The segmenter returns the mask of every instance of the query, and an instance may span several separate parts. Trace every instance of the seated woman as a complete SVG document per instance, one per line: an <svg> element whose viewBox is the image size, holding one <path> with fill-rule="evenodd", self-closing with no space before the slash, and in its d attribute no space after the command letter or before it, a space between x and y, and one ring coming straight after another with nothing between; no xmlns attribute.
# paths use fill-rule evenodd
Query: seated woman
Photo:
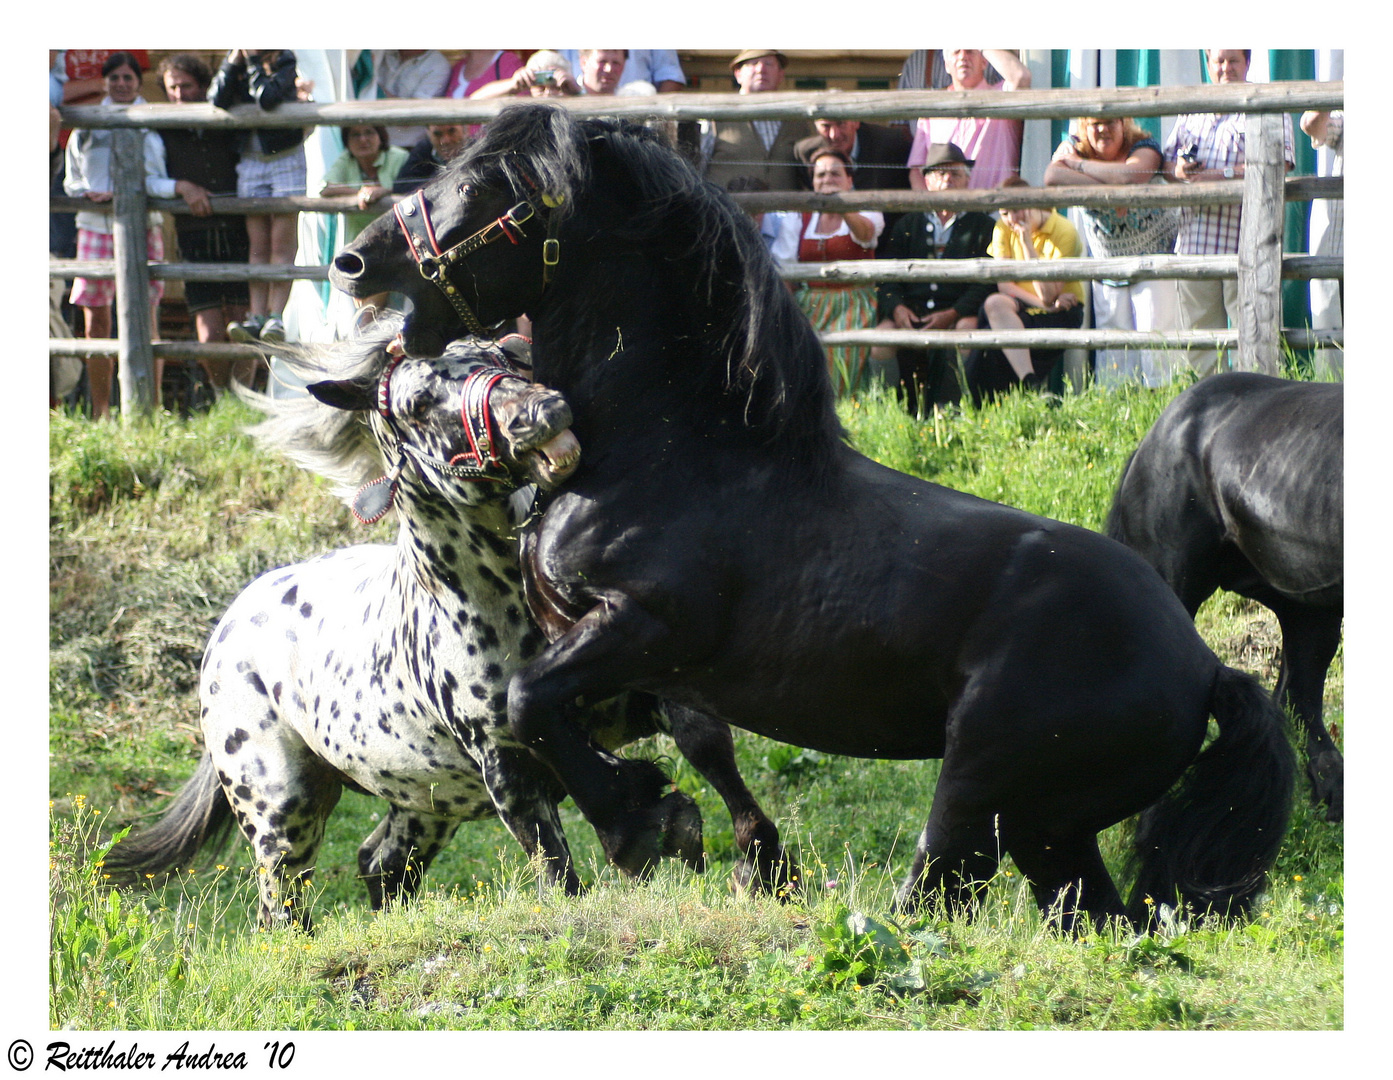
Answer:
<svg viewBox="0 0 1393 1080"><path fill-rule="evenodd" d="M875 258L877 242L884 227L884 215L873 210L837 213L783 213L779 219L780 234L772 246L776 260L783 262L825 262ZM823 282L801 283L795 293L798 304L818 332L863 329L876 326L876 286ZM835 194L853 189L849 157L829 146L815 150L809 159L813 190L818 194ZM841 395L862 384L869 356L869 347L827 349L829 368Z"/></svg>
<svg viewBox="0 0 1393 1080"><path fill-rule="evenodd" d="M320 192L322 196L354 195L360 212L345 213L343 244L351 243L383 210L367 210L371 204L391 192L397 176L410 155L404 148L389 145L389 136L386 128L380 125L358 124L340 128L346 148L325 173L325 180ZM356 301L360 307L370 305L382 308L389 294L383 293Z"/></svg>
<svg viewBox="0 0 1393 1080"><path fill-rule="evenodd" d="M1084 313L1082 283L1075 281L1026 280L1003 282L983 300L980 321L985 327L1000 330L1032 328L1080 328ZM1056 211L1039 208L1020 208L1003 205L989 252L993 258L1027 261L1079 257L1083 249L1074 227ZM978 405L1019 382L1036 390L1043 386L1062 357L1062 349L1012 348L974 351L967 362L967 378L974 403ZM1010 177L999 186L1004 191L1031 186L1020 177Z"/></svg>
<svg viewBox="0 0 1393 1080"><path fill-rule="evenodd" d="M1163 151L1157 142L1131 118L1082 118L1071 122L1071 136L1061 143L1044 174L1045 186L1075 186L1158 183ZM1083 208L1083 229L1090 254L1097 257L1125 257L1172 252L1180 215L1176 208ZM1167 280L1097 280L1092 283L1093 324L1097 328L1164 330L1178 326L1175 282ZM1152 388L1168 383L1178 358L1174 350L1095 350L1094 371L1100 384L1115 385L1130 378Z"/></svg>

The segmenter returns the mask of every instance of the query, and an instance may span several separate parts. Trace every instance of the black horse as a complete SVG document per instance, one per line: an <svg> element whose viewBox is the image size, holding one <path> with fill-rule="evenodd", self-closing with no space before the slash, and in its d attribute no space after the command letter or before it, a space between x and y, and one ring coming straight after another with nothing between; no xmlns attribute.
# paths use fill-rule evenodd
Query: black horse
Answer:
<svg viewBox="0 0 1393 1080"><path fill-rule="evenodd" d="M566 702L627 687L648 690L777 740L842 755L944 759L932 807L898 902L967 907L1006 851L1030 880L1042 910L1058 902L1062 923L1147 912L1147 898L1238 912L1248 908L1285 835L1295 768L1281 713L1253 678L1223 666L1201 640L1176 596L1140 557L1101 535L955 492L882 467L846 445L819 341L781 282L750 219L653 134L635 125L575 118L535 104L503 111L471 148L409 203L374 223L333 261L331 280L353 296L401 289L416 305L402 333L409 353L433 353L461 330L526 313L533 319L535 376L567 395L583 454L580 466L523 544L530 605L553 643L511 680L508 705L514 733L557 773L617 866L637 870L630 852L655 846L640 818L647 766L603 756L563 714ZM1135 835L1142 868L1126 909L1096 846L1099 830L1146 810ZM1202 751L1210 714L1220 736Z"/></svg>
<svg viewBox="0 0 1393 1080"><path fill-rule="evenodd" d="M1138 552L1160 572L1193 618L1201 604L1220 587L1255 600L1274 611L1282 632L1281 666L1275 697L1293 712L1305 729L1309 774L1316 797L1327 805L1329 821L1343 818L1343 761L1321 718L1326 673L1340 642L1343 611L1343 393L1341 384L1295 382L1254 373L1224 373L1205 380L1178 396L1159 417L1123 470L1105 532Z"/></svg>

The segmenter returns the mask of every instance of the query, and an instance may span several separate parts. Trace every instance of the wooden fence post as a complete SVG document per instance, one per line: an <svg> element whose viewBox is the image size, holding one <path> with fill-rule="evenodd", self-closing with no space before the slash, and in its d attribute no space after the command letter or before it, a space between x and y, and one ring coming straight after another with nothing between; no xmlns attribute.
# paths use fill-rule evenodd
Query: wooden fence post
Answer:
<svg viewBox="0 0 1393 1080"><path fill-rule="evenodd" d="M129 421L137 411L146 415L153 410L155 398L149 278L147 267L147 212L144 159L144 133L138 129L118 129L114 132L111 170L114 195L113 229L115 272L115 305L118 323L118 374L123 422Z"/></svg>
<svg viewBox="0 0 1393 1080"><path fill-rule="evenodd" d="M1237 368L1280 376L1283 371L1281 352L1281 278L1285 175L1284 154L1284 126L1282 114L1249 114L1246 119L1245 179L1238 258L1239 330Z"/></svg>

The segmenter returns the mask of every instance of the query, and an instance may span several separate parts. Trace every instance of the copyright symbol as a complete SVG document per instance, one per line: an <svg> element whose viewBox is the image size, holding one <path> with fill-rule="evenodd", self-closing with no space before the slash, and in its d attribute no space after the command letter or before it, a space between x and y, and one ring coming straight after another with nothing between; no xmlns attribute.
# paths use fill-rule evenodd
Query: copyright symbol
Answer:
<svg viewBox="0 0 1393 1080"><path fill-rule="evenodd" d="M27 1040L19 1039L10 1044L7 1056L10 1066L17 1071L27 1070L33 1062L33 1050L31 1045Z"/></svg>

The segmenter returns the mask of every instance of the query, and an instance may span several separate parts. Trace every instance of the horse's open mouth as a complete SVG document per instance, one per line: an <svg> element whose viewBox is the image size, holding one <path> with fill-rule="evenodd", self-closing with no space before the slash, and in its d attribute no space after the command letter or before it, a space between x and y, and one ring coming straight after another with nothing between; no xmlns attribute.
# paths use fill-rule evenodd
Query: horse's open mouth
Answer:
<svg viewBox="0 0 1393 1080"><path fill-rule="evenodd" d="M551 488L561 483L573 473L578 465L581 449L578 441L569 428L564 430L549 442L533 452L538 482L544 487Z"/></svg>

